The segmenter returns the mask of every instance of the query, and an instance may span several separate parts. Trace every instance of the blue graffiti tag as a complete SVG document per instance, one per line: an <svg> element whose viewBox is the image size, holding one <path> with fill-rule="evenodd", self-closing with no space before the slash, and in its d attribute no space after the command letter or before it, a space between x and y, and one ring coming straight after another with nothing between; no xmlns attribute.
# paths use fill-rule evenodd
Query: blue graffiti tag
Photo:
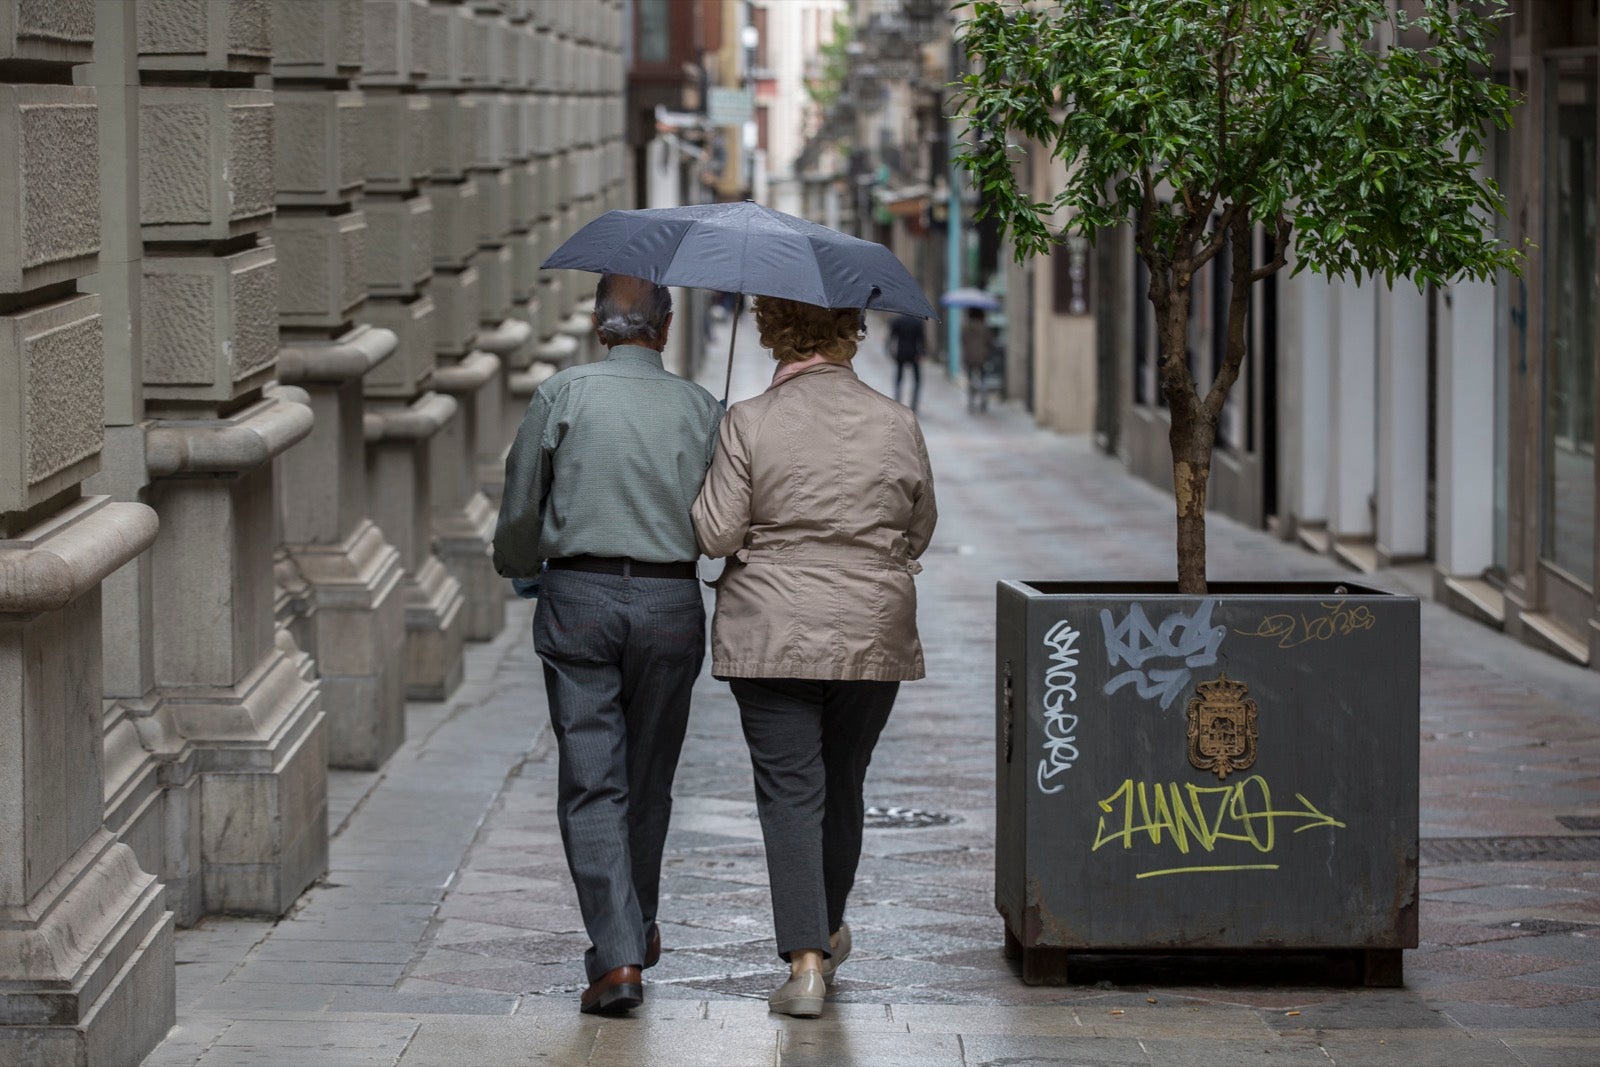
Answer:
<svg viewBox="0 0 1600 1067"><path fill-rule="evenodd" d="M1123 622L1116 623L1110 609L1102 609L1100 615L1109 663L1113 667L1126 663L1129 669L1111 678L1104 686L1104 693L1109 695L1129 684L1135 685L1138 696L1145 699L1159 697L1161 709L1168 709L1187 687L1192 676L1190 669L1214 665L1227 628L1210 624L1215 601L1207 597L1189 614L1180 611L1167 616L1157 628L1152 626L1141 604L1133 604ZM1176 661L1161 665L1145 666L1153 660Z"/></svg>

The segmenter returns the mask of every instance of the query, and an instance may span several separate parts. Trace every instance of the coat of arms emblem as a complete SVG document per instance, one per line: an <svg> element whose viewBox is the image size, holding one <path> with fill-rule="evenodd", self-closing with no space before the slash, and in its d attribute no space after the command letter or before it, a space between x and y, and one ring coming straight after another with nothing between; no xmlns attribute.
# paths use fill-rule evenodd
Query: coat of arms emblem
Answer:
<svg viewBox="0 0 1600 1067"><path fill-rule="evenodd" d="M1216 679L1197 684L1197 694L1188 701L1188 751L1190 761L1197 769L1214 771L1223 780L1232 772L1250 767L1256 759L1258 708L1256 702L1248 697L1248 684L1222 675Z"/></svg>

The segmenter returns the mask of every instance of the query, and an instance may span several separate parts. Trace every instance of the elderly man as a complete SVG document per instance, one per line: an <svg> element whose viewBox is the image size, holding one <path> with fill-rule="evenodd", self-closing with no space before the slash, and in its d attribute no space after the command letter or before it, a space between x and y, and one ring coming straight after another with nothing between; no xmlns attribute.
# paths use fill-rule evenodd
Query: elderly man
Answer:
<svg viewBox="0 0 1600 1067"><path fill-rule="evenodd" d="M585 960L590 985L579 1000L584 1013L621 1014L643 1002L641 970L655 964L661 950L657 916L661 860L671 804L671 788L687 724L691 691L704 657L705 617L694 561L699 557L689 512L711 460L722 408L706 390L663 369L662 356L672 317L669 290L641 279L608 274L600 279L593 322L608 359L563 370L541 384L531 401L507 460L505 488L494 543L495 569L511 579L543 576L533 627L535 648L543 663L550 715L559 755L558 822L591 945Z"/></svg>

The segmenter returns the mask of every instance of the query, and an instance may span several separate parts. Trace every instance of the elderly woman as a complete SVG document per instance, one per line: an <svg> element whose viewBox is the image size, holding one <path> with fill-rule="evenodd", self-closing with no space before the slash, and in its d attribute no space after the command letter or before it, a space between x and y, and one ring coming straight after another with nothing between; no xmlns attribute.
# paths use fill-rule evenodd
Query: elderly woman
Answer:
<svg viewBox="0 0 1600 1067"><path fill-rule="evenodd" d="M733 406L722 423L715 458L691 513L700 547L710 557L732 556L719 582L713 629L713 676L730 680L753 763L757 805L765 842L779 956L790 963L791 977L768 998L772 1011L805 1017L820 1015L828 981L851 950L843 915L863 844L863 781L876 741L890 714L900 682L924 677L913 579L936 522L934 486L924 441L914 414L861 382L850 365L861 330L861 313L760 296L754 310L762 342L779 364L764 394Z"/></svg>

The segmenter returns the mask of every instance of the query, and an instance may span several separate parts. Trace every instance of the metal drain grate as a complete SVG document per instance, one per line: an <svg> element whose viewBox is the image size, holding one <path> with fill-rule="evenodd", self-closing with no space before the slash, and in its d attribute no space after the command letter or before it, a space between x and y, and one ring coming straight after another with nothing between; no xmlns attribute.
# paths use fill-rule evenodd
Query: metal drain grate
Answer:
<svg viewBox="0 0 1600 1067"><path fill-rule="evenodd" d="M873 806L866 809L864 821L865 827L879 829L911 829L947 825L955 821L955 817L944 813L910 808Z"/></svg>
<svg viewBox="0 0 1600 1067"><path fill-rule="evenodd" d="M1422 860L1434 864L1473 862L1591 861L1600 859L1600 835L1586 836L1480 837L1423 839L1420 844Z"/></svg>

